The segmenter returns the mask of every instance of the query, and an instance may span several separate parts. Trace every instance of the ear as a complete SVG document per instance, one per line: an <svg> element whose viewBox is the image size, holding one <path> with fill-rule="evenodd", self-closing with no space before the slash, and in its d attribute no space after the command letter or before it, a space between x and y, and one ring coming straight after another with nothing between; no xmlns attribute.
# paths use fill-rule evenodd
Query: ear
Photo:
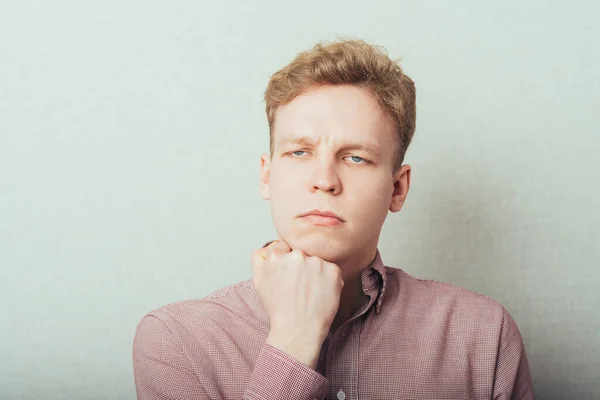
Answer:
<svg viewBox="0 0 600 400"><path fill-rule="evenodd" d="M410 187L411 175L411 169L410 165L402 165L394 175L394 188L390 204L389 210L394 213L400 211L405 201Z"/></svg>
<svg viewBox="0 0 600 400"><path fill-rule="evenodd" d="M264 153L261 157L260 162L260 194L263 199L268 200L270 199L269 181L270 175L270 170L271 160L268 154Z"/></svg>

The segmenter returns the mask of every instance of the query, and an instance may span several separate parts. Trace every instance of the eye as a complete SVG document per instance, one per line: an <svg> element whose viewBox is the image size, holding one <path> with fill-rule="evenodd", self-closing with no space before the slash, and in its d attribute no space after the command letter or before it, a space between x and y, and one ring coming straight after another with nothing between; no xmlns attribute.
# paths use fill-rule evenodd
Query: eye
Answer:
<svg viewBox="0 0 600 400"><path fill-rule="evenodd" d="M302 150L298 150L291 153L292 154L295 156L299 157L303 156L300 154L296 154L299 153L305 153L307 152Z"/></svg>
<svg viewBox="0 0 600 400"><path fill-rule="evenodd" d="M349 156L349 157L352 161L353 164L366 164L369 162L361 157L355 156Z"/></svg>

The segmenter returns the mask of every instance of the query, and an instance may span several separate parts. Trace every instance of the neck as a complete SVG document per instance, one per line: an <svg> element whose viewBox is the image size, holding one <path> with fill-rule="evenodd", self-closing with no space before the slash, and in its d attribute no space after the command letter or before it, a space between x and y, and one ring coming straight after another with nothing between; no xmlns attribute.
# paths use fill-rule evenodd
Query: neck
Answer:
<svg viewBox="0 0 600 400"><path fill-rule="evenodd" d="M333 332L340 326L349 319L365 304L371 299L363 292L361 276L363 270L370 266L374 259L376 254L376 250L366 253L364 256L345 262L344 261L336 263L341 269L344 282L344 286L342 290L338 311L330 329Z"/></svg>

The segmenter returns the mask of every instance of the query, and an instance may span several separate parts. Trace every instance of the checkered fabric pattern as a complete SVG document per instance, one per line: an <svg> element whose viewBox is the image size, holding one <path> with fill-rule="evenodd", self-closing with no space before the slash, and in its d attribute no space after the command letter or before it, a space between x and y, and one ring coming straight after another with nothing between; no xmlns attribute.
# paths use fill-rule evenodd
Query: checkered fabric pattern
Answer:
<svg viewBox="0 0 600 400"><path fill-rule="evenodd" d="M133 345L133 359L137 396L139 400L196 399L250 399L254 400L311 399L495 399L534 399L527 357L519 330L505 308L487 297L446 284L417 279L399 269L384 266L378 250L374 261L361 275L363 290L371 300L334 332L330 332L322 346L316 371L279 350L264 343L270 328L268 318L253 289L250 280L228 286L204 298L177 302L148 313L139 323Z"/></svg>

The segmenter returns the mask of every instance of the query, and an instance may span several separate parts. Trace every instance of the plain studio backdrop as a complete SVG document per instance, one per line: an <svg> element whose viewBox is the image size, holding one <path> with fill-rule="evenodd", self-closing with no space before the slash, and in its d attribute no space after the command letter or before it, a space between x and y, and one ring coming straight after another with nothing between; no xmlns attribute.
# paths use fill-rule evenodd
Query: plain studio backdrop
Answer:
<svg viewBox="0 0 600 400"><path fill-rule="evenodd" d="M175 301L204 296L226 285L250 278L250 252L275 236L268 205L258 194L259 156L268 149L268 131L262 95L271 74L318 41L350 36L385 46L393 59L398 58L417 86L417 132L406 159L413 167L412 186L404 210L387 218L379 245L385 263L416 276L451 283L492 297L507 308L520 327L528 353L538 399L600 399L600 205L598 187L600 180L600 30L597 1L301 1L0 1L0 399L133 399L135 395L131 349L137 323L146 312Z"/></svg>

